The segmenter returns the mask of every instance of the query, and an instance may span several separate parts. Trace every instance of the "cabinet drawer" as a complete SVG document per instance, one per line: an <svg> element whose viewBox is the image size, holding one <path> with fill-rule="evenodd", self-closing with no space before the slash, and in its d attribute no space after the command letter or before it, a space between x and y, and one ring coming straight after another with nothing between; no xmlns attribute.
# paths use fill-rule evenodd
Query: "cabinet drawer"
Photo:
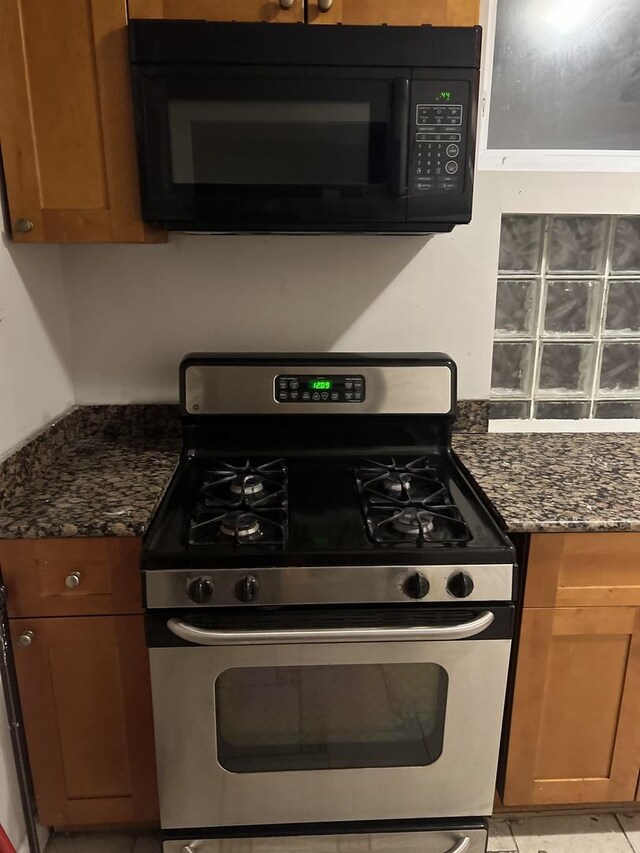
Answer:
<svg viewBox="0 0 640 853"><path fill-rule="evenodd" d="M0 541L0 566L4 582L7 588L9 617L95 615L142 612L141 580L139 562L141 540L137 538L72 538L74 539L8 540Z"/></svg>
<svg viewBox="0 0 640 853"><path fill-rule="evenodd" d="M640 606L640 533L581 533L559 534L536 534L531 536L524 607Z"/></svg>

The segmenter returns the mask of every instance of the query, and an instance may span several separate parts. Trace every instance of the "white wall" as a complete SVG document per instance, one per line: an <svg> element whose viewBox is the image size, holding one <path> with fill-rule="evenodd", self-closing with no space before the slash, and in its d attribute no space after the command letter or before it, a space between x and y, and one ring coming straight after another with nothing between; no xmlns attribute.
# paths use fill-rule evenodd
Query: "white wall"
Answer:
<svg viewBox="0 0 640 853"><path fill-rule="evenodd" d="M640 209L640 174L478 172L473 223L432 239L389 237L189 237L175 234L167 246L63 247L62 256L73 341L73 376L78 403L169 401L177 399L177 365L184 354L191 350L230 351L413 351L444 350L452 355L460 367L460 397L469 399L489 397L496 277L500 222L502 212L587 213L637 213Z"/></svg>
<svg viewBox="0 0 640 853"><path fill-rule="evenodd" d="M70 340L64 295L59 247L55 246L18 246L10 243L3 233L0 247L0 457L70 405L74 399L70 370Z"/></svg>
<svg viewBox="0 0 640 853"><path fill-rule="evenodd" d="M168 246L120 247L64 247L63 262L74 344L73 371L78 403L173 400L177 399L177 367L182 356L191 350L228 351L396 351L445 350L460 363L462 397L488 396L499 224L496 212L487 212L487 195L479 194L474 225L429 239L410 237L245 237L173 236Z"/></svg>

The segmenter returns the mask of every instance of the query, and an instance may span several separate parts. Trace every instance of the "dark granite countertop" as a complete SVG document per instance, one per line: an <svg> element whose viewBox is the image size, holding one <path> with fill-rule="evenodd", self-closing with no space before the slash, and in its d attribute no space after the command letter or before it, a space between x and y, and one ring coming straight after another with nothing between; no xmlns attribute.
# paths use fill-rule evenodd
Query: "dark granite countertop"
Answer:
<svg viewBox="0 0 640 853"><path fill-rule="evenodd" d="M0 466L0 538L19 538L97 536L138 536L144 533L177 463L180 449L179 423L176 406L81 407L59 421Z"/></svg>
<svg viewBox="0 0 640 853"><path fill-rule="evenodd" d="M508 434L458 435L454 437L454 448L482 490L498 511L511 532L622 531L640 531L640 433L608 434Z"/></svg>
<svg viewBox="0 0 640 853"><path fill-rule="evenodd" d="M177 406L94 406L75 409L0 465L0 538L25 538L91 536L138 536L144 533L177 465L181 443ZM458 428L480 431L454 435L454 449L512 532L601 531L640 531L640 434L486 434L486 404L462 403Z"/></svg>

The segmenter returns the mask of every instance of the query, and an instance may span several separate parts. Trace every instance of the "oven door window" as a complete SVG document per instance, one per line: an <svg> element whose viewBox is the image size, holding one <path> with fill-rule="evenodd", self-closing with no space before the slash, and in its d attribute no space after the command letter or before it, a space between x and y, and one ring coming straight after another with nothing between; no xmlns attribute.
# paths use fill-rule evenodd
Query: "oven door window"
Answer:
<svg viewBox="0 0 640 853"><path fill-rule="evenodd" d="M405 155L407 150L409 69L353 71L296 69L295 75L274 69L238 69L219 69L209 76L172 70L145 75L140 83L144 110L144 154L141 160L145 218L206 221L285 221L290 223L339 219L368 220L405 220L407 199Z"/></svg>
<svg viewBox="0 0 640 853"><path fill-rule="evenodd" d="M380 767L425 766L438 761L443 749L448 683L447 673L440 665L429 663L406 664L274 667L230 669L219 675L215 687L217 726L217 757L221 766L232 773L244 773Z"/></svg>

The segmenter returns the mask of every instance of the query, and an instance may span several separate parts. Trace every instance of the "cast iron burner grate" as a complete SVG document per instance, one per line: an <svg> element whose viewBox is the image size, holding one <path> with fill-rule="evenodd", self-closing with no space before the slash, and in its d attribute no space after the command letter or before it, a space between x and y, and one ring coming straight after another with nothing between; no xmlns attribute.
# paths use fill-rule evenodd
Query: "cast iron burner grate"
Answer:
<svg viewBox="0 0 640 853"><path fill-rule="evenodd" d="M440 505L452 503L447 487L438 479L436 470L429 465L426 457L421 457L404 465L397 464L393 457L382 460L363 460L355 472L356 483L359 495L367 506L419 506Z"/></svg>
<svg viewBox="0 0 640 853"><path fill-rule="evenodd" d="M232 508L252 510L275 507L286 509L287 501L287 469L282 459L273 460L255 466L249 459L235 464L225 461L216 461L213 467L206 472L199 493L198 509L211 508Z"/></svg>
<svg viewBox="0 0 640 853"><path fill-rule="evenodd" d="M397 465L394 459L380 461L364 459L355 472L358 493L367 506L425 506L451 503L451 498L446 486L438 480L436 470L429 465L426 457L423 456L405 465Z"/></svg>
<svg viewBox="0 0 640 853"><path fill-rule="evenodd" d="M406 507L390 506L365 507L365 520L369 535L376 544L399 546L406 545L413 547L435 544L454 545L461 545L470 541L472 537L457 508L451 505L436 505L425 509L413 506Z"/></svg>
<svg viewBox="0 0 640 853"><path fill-rule="evenodd" d="M215 545L245 547L252 546L269 547L283 546L287 539L287 515L284 509L265 509L258 512L242 510L228 511L224 509L197 508L191 516L188 527L187 540L189 545Z"/></svg>
<svg viewBox="0 0 640 853"><path fill-rule="evenodd" d="M263 547L281 547L287 542L288 528L288 493L287 470L284 460L279 458L257 464L248 459L216 461L205 473L195 508L189 519L186 535L187 543L192 546L205 545L236 547L258 546Z"/></svg>

